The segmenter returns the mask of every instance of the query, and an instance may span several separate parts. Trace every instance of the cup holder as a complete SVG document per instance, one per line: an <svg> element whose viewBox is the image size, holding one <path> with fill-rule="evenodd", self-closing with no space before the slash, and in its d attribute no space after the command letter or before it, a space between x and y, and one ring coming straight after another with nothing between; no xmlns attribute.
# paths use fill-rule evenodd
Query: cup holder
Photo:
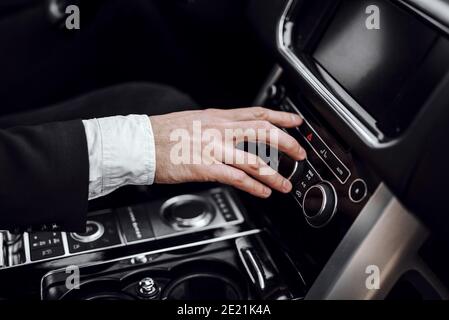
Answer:
<svg viewBox="0 0 449 320"><path fill-rule="evenodd" d="M81 284L79 289L73 289L64 294L60 299L69 300L144 300L148 299L177 300L242 300L248 298L248 285L243 275L234 267L228 263L216 260L200 260L183 262L165 270L149 268L130 273L125 276L92 279ZM154 283L154 287L157 287L157 294L145 296L142 291L145 279Z"/></svg>
<svg viewBox="0 0 449 320"><path fill-rule="evenodd" d="M172 300L239 300L244 299L240 286L240 285L231 279L220 274L210 273L198 273L185 276L178 279L169 284L164 291L163 299Z"/></svg>
<svg viewBox="0 0 449 320"><path fill-rule="evenodd" d="M92 280L88 282L83 283L79 289L73 289L67 292L61 299L68 300L92 300L100 301L131 300L135 300L132 296L125 293L121 291L121 286L119 281L115 280L106 280Z"/></svg>
<svg viewBox="0 0 449 320"><path fill-rule="evenodd" d="M201 260L182 263L173 269L173 279L165 288L162 293L162 299L173 300L238 300L247 299L248 293L248 289L245 280L237 269L227 263L214 260Z"/></svg>

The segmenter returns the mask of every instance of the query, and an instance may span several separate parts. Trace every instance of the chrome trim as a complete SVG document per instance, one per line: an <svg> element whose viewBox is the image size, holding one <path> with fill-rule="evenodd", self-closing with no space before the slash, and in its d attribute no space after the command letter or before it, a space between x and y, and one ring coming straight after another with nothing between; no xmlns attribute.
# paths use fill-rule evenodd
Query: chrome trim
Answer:
<svg viewBox="0 0 449 320"><path fill-rule="evenodd" d="M347 178L345 180L341 180L341 179L328 164L327 161L324 160L321 155L312 145L307 139L307 138L302 135L302 134L297 127L297 132L301 135L311 148L323 162L328 168L331 172L341 184L345 184L350 178L352 176L352 172L349 169L340 159L328 145L321 137L314 128L311 124L303 115L290 99L288 97L285 99L287 103L289 103L292 108L300 115L303 120L311 129L318 138L333 155L336 160L340 162L341 166L345 168L349 174Z"/></svg>
<svg viewBox="0 0 449 320"><path fill-rule="evenodd" d="M355 179L350 185L350 186L348 190L348 196L350 200L354 203L359 203L363 201L366 197L368 193L368 188L366 183L363 179L357 178L359 179ZM359 181L363 183L365 187L365 191L362 197L359 201L355 201L352 197L351 195L351 191L353 187L354 183L359 182Z"/></svg>
<svg viewBox="0 0 449 320"><path fill-rule="evenodd" d="M406 210L385 185L381 184L370 199L332 255L306 295L306 299L312 300L331 299L384 299L402 275L409 270L416 270L425 278L443 298L448 298L448 292L431 271L424 267L419 255L419 250L428 237L429 232L415 216ZM380 285L378 289L370 289L365 285L368 278L367 267L374 265L380 269Z"/></svg>
<svg viewBox="0 0 449 320"><path fill-rule="evenodd" d="M314 185L309 188L305 193L303 199L303 212L307 219L308 218L313 218L322 214L326 206L327 202L327 197L326 192L323 186L319 184L318 185ZM321 192L323 196L323 200L319 211L318 212L318 213L313 216L310 216L306 211L305 204L306 197L309 192L310 191L315 188L318 188Z"/></svg>
<svg viewBox="0 0 449 320"><path fill-rule="evenodd" d="M295 165L292 171L292 172L287 179L288 180L289 180L293 177L296 172L298 168L298 161L295 161Z"/></svg>
<svg viewBox="0 0 449 320"><path fill-rule="evenodd" d="M262 231L259 229L254 229L246 231L214 238L176 246L159 249L147 252L140 253L132 255L109 260L103 261L99 261L85 264L77 266L81 269L86 267L99 266L104 264L118 262L123 260L127 260L136 259L143 256L152 255L166 252L171 251L175 251L189 248L197 246L201 246L218 242L229 240L252 235L260 233ZM42 277L40 282L41 286L41 300L43 300L43 283L46 278L55 273L60 272L66 270L65 268L59 268L48 272Z"/></svg>
<svg viewBox="0 0 449 320"><path fill-rule="evenodd" d="M89 250L78 252L71 253L69 249L64 256L60 256L48 259L47 260L53 260L67 257L72 256L78 255L91 253L100 251L108 249L118 248L120 247L124 247L127 245L124 243L119 243L119 244L97 248ZM37 263L39 263L46 260L38 260Z"/></svg>
<svg viewBox="0 0 449 320"><path fill-rule="evenodd" d="M25 257L25 261L23 264L19 264L21 265L31 263L31 248L29 238L29 234L30 233L26 232L23 234L23 238ZM10 264L9 267L14 267L14 266Z"/></svg>
<svg viewBox="0 0 449 320"><path fill-rule="evenodd" d="M207 199L201 196L188 194L184 194L170 198L163 203L159 211L162 219L176 231L189 229L194 228L202 228L208 226L212 221L215 218L216 212L214 212L213 204ZM199 216L192 218L187 219L183 219L178 217L172 217L167 215L169 214L167 211L170 207L180 202L188 202L191 201L197 201L205 204L209 211L203 212Z"/></svg>
<svg viewBox="0 0 449 320"><path fill-rule="evenodd" d="M0 231L0 269L4 267L5 262L4 259L5 255L4 248L4 235L3 231Z"/></svg>
<svg viewBox="0 0 449 320"><path fill-rule="evenodd" d="M303 200L303 204L302 206L303 212L306 217L305 219L308 224L312 227L318 229L322 228L328 225L335 215L337 210L338 202L338 196L335 187L330 182L326 180L322 180L321 184L327 184L331 188L333 193L335 197L335 201L334 205L333 210L328 220L318 226L311 224L309 220L307 219L313 218L306 215L304 211L304 203L305 197L308 191L312 188L316 186L316 185L308 189L304 195ZM321 189L325 191L323 187L321 186L320 185ZM326 200L327 202L327 198L326 196Z"/></svg>
<svg viewBox="0 0 449 320"><path fill-rule="evenodd" d="M240 258L245 269L253 284L258 284L262 291L266 287L264 274L254 257L251 251L251 245L244 238L240 237L235 240L235 244ZM244 252L250 260L257 277L257 281L249 267L248 263L244 256Z"/></svg>
<svg viewBox="0 0 449 320"><path fill-rule="evenodd" d="M65 254L69 254L70 253L69 248L68 238L67 238L68 236L66 232L61 232L62 241Z"/></svg>
<svg viewBox="0 0 449 320"><path fill-rule="evenodd" d="M395 0L405 6L428 21L443 32L449 35L449 3L444 0Z"/></svg>
<svg viewBox="0 0 449 320"><path fill-rule="evenodd" d="M259 287L263 290L266 286L264 277L262 272L260 269L258 264L253 255L253 254L250 249L248 249L244 251L247 256L249 259L253 267L256 272L258 283ZM246 261L244 258L244 263L246 266Z"/></svg>
<svg viewBox="0 0 449 320"><path fill-rule="evenodd" d="M289 48L291 41L291 37L287 38L284 30L287 26L287 18L293 4L297 0L289 0L283 12L278 24L277 35L277 46L279 51L282 55L294 68L297 72L320 96L336 113L366 144L372 147L377 148L388 146L394 144L394 141L382 142L345 106L340 102L338 98L333 95Z"/></svg>
<svg viewBox="0 0 449 320"><path fill-rule="evenodd" d="M103 236L105 229L104 231L104 226L100 223L96 222L96 221L95 221L90 220L86 221L86 228L89 224L93 225L91 224L96 225L97 229L92 235L86 236L81 235L83 234L75 233L70 233L70 236L76 241L83 243L89 243L97 240Z"/></svg>

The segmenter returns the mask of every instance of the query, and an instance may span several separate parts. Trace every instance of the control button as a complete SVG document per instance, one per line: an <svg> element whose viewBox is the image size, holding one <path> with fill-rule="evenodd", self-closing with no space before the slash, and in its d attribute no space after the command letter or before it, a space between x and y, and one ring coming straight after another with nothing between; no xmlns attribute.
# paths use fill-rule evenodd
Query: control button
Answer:
<svg viewBox="0 0 449 320"><path fill-rule="evenodd" d="M212 197L219 210L223 216L226 222L230 222L238 219L234 211L231 207L227 197L221 192L217 192L211 194Z"/></svg>
<svg viewBox="0 0 449 320"><path fill-rule="evenodd" d="M302 203L304 192L300 189L296 187L293 190L293 195L296 200L297 200L298 204L300 204L302 207Z"/></svg>
<svg viewBox="0 0 449 320"><path fill-rule="evenodd" d="M31 250L30 255L32 261L42 260L45 259L52 258L64 255L64 250L63 246L53 246L55 247L50 247Z"/></svg>
<svg viewBox="0 0 449 320"><path fill-rule="evenodd" d="M206 226L212 221L215 211L210 202L201 197L190 195L185 195L168 199L161 208L161 212L163 216L173 228L177 229L194 228L198 228Z"/></svg>
<svg viewBox="0 0 449 320"><path fill-rule="evenodd" d="M72 233L70 234L73 239L80 242L85 243L93 242L97 240L103 236L104 232L104 226L101 224L95 221L87 221L86 226L86 232L81 234L77 233Z"/></svg>
<svg viewBox="0 0 449 320"><path fill-rule="evenodd" d="M155 237L149 216L148 215L148 210L146 206L142 205L138 206L135 206L119 209L118 214L120 225L127 242L130 243L143 240L150 239Z"/></svg>
<svg viewBox="0 0 449 320"><path fill-rule="evenodd" d="M305 216L307 222L313 227L319 228L325 226L332 218L335 213L337 205L337 196L334 187L330 183L326 182L322 182L311 187L307 190L303 197L303 212Z"/></svg>
<svg viewBox="0 0 449 320"><path fill-rule="evenodd" d="M349 178L351 174L349 170L334 153L324 142L317 134L313 129L308 122L305 121L298 129L298 130L302 135L307 142L318 155L340 182L344 184Z"/></svg>
<svg viewBox="0 0 449 320"><path fill-rule="evenodd" d="M316 171L308 161L302 161L303 167L302 172L300 176L297 180L296 184L293 184L293 190L292 194L300 206L302 207L303 203L303 199L304 195L309 188L316 184L321 182L321 179Z"/></svg>
<svg viewBox="0 0 449 320"><path fill-rule="evenodd" d="M329 157L326 158L326 163L337 178L341 183L346 183L346 182L349 178L351 175L351 173L342 163L335 155L331 153Z"/></svg>
<svg viewBox="0 0 449 320"><path fill-rule="evenodd" d="M304 198L303 205L303 210L305 215L309 218L313 218L321 214L326 206L327 198L323 189L322 185L318 185L310 188L307 192L307 197Z"/></svg>
<svg viewBox="0 0 449 320"><path fill-rule="evenodd" d="M62 242L61 233L57 232L34 232L36 233L31 233L29 237L30 241L30 246L31 250L42 248L46 248L56 246L62 246Z"/></svg>
<svg viewBox="0 0 449 320"><path fill-rule="evenodd" d="M309 142L311 142L314 138L315 135L313 130L307 121L304 121L297 129L305 139Z"/></svg>
<svg viewBox="0 0 449 320"><path fill-rule="evenodd" d="M366 198L368 191L368 189L366 183L361 179L355 179L351 184L349 190L349 197L352 202L357 203L361 202L362 201Z"/></svg>
<svg viewBox="0 0 449 320"><path fill-rule="evenodd" d="M87 233L88 235L92 237L90 242L85 242L79 241L77 236L73 237L73 234L67 235L68 248L70 253L77 253L115 246L122 244L122 241L119 234L118 223L111 211L108 212L91 216L92 221L96 227L93 227L90 223L90 219L87 223L86 233L78 235L82 237ZM99 233L95 231L99 229ZM100 233L102 235L97 238ZM95 240L92 239L98 238Z"/></svg>

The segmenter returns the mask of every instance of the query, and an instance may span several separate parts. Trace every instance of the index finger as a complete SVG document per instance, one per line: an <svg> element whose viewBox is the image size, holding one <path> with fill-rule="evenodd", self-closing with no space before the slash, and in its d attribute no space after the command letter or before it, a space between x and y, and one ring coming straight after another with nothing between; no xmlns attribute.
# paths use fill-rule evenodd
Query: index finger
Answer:
<svg viewBox="0 0 449 320"><path fill-rule="evenodd" d="M293 113L272 110L267 108L259 107L252 107L248 108L242 108L226 110L222 110L221 116L227 119L237 121L242 121L261 120L268 121L276 126L286 128L290 128L298 126L302 124L303 122L302 118L298 115Z"/></svg>

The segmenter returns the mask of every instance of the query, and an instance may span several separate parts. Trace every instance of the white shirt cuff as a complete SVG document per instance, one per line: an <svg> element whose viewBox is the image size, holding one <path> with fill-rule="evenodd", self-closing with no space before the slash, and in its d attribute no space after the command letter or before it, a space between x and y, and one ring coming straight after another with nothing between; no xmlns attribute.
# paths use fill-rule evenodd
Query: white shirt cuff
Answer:
<svg viewBox="0 0 449 320"><path fill-rule="evenodd" d="M156 165L155 146L153 133L149 117L145 115L130 115L128 116L117 116L95 119L83 120L86 134L89 158L89 200L103 196L111 192L124 185L151 185L154 181Z"/></svg>

